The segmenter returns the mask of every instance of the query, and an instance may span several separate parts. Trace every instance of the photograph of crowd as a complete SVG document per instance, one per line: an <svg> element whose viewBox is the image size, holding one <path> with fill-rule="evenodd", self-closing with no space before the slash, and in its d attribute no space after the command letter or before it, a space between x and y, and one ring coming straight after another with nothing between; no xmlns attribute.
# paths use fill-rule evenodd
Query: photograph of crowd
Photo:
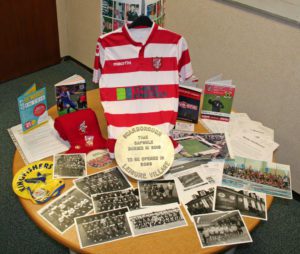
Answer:
<svg viewBox="0 0 300 254"><path fill-rule="evenodd" d="M54 155L54 178L75 178L84 176L87 174L86 167L86 154L56 154L58 155Z"/></svg>
<svg viewBox="0 0 300 254"><path fill-rule="evenodd" d="M74 218L76 217L85 215L93 209L93 207L91 199L78 190L74 187L73 187L53 201L45 206L40 210L38 212L41 217L45 220L52 226L61 233L63 233L68 229L74 224Z"/></svg>
<svg viewBox="0 0 300 254"><path fill-rule="evenodd" d="M153 181L142 181L138 182L138 187L140 195L140 201L141 207L154 206L173 203L179 203L178 194L176 188L176 186L174 180L157 180Z"/></svg>
<svg viewBox="0 0 300 254"><path fill-rule="evenodd" d="M230 156L227 144L225 134L221 133L215 133L203 134L187 132L176 130L172 130L172 137L183 146L182 150L177 156L176 154L176 159L179 159L183 157L192 158L196 158L199 160L225 159L230 158Z"/></svg>
<svg viewBox="0 0 300 254"><path fill-rule="evenodd" d="M238 244L252 242L252 239L244 222L239 212L240 211L232 211L228 212L220 212L194 216L194 221L196 229L202 248L205 248L215 246Z"/></svg>
<svg viewBox="0 0 300 254"><path fill-rule="evenodd" d="M128 210L126 207L121 209L114 210L112 211L99 213L76 218L75 221L77 232L80 242L81 249L90 246L102 244L108 242L119 240L128 237L132 236L125 214Z"/></svg>
<svg viewBox="0 0 300 254"><path fill-rule="evenodd" d="M74 181L75 186L84 193L89 196L91 196L94 194L114 191L127 189L132 187L128 180L127 179L121 172L118 168L119 167L114 167L101 172L86 176L86 177L79 178L75 180Z"/></svg>
<svg viewBox="0 0 300 254"><path fill-rule="evenodd" d="M235 157L235 160L226 160L225 163L223 173L222 185L240 189L242 189L266 193L267 194L283 198L292 199L291 179L290 174L290 166L281 164L255 160L239 157Z"/></svg>
<svg viewBox="0 0 300 254"><path fill-rule="evenodd" d="M130 211L131 210L139 209L140 207L139 196L138 189L126 189L128 190L117 191L104 193L96 194L92 195L92 199L95 213L106 211L113 210L125 207L128 207Z"/></svg>
<svg viewBox="0 0 300 254"><path fill-rule="evenodd" d="M222 211L239 210L243 216L252 217L259 219L267 220L266 196L266 194L257 192L251 192L244 190L242 190L220 186L217 186L214 198L214 205L213 210L218 211Z"/></svg>
<svg viewBox="0 0 300 254"><path fill-rule="evenodd" d="M196 188L189 191L185 192L183 197L182 199L186 208L188 212L191 216L195 215L202 214L212 213L213 211L214 193L215 189L213 186L201 186L200 188Z"/></svg>
<svg viewBox="0 0 300 254"><path fill-rule="evenodd" d="M180 227L187 225L182 213L178 204L171 204L142 209L129 212L126 214L128 219L129 224L132 232L134 236L139 235L147 234L156 232L168 230Z"/></svg>

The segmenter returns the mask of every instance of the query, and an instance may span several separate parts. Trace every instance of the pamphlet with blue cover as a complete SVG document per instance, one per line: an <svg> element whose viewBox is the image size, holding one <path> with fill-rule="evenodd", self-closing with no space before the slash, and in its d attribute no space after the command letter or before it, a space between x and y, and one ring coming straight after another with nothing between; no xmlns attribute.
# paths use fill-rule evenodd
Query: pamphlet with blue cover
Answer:
<svg viewBox="0 0 300 254"><path fill-rule="evenodd" d="M27 132L44 123L48 121L47 101L46 98L46 87L36 90L36 84L33 84L25 93L18 97L18 103L21 121L22 127L23 132Z"/></svg>

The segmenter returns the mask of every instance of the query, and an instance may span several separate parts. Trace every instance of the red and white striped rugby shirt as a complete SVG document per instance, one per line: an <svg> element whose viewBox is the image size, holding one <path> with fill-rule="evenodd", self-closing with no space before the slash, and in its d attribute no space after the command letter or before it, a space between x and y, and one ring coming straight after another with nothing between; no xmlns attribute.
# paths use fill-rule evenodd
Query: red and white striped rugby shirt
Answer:
<svg viewBox="0 0 300 254"><path fill-rule="evenodd" d="M167 134L172 130L176 122L178 107L178 99L179 79L185 80L192 76L192 70L188 48L185 40L182 36L160 27L154 23L151 28L140 28L128 29L127 25L110 33L98 37L94 67L93 82L98 83L99 81L100 96L108 126L108 141L107 146L112 157L116 140L128 127L139 124L148 124L157 127ZM175 149L178 150L177 144L174 143Z"/></svg>

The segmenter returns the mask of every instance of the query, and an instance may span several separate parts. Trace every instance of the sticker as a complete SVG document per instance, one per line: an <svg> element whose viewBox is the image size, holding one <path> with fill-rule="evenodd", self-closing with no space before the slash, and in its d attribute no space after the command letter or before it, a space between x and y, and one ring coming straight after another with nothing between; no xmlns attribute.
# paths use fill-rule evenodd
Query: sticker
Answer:
<svg viewBox="0 0 300 254"><path fill-rule="evenodd" d="M58 196L65 185L62 179L53 179L53 161L38 161L25 166L18 171L15 175L12 184L13 189L15 193L19 196L23 198L32 200L34 203L41 204L46 202L52 198Z"/></svg>
<svg viewBox="0 0 300 254"><path fill-rule="evenodd" d="M112 163L112 160L110 158L109 153L105 150L97 149L99 150L94 150L88 153L87 156L87 164L90 168L91 167L99 169L104 167Z"/></svg>
<svg viewBox="0 0 300 254"><path fill-rule="evenodd" d="M115 157L118 165L124 173L133 178L139 180L149 180L158 178L164 175L172 165L174 158L174 150L173 145L169 137L161 131L161 130L150 125L136 125L126 130L117 140L115 147Z"/></svg>

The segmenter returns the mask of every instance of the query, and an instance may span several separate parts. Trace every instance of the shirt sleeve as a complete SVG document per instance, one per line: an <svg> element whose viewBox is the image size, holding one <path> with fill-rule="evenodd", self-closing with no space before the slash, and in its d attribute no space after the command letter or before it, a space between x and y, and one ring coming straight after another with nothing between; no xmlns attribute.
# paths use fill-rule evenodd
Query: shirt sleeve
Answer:
<svg viewBox="0 0 300 254"><path fill-rule="evenodd" d="M93 75L93 82L95 83L99 83L100 78L102 70L102 68L104 61L104 51L102 46L101 45L101 41L100 36L97 41L95 56L94 60Z"/></svg>
<svg viewBox="0 0 300 254"><path fill-rule="evenodd" d="M193 73L190 56L187 43L185 39L182 36L178 43L178 69L180 78L184 81L185 80L189 79L193 74Z"/></svg>

